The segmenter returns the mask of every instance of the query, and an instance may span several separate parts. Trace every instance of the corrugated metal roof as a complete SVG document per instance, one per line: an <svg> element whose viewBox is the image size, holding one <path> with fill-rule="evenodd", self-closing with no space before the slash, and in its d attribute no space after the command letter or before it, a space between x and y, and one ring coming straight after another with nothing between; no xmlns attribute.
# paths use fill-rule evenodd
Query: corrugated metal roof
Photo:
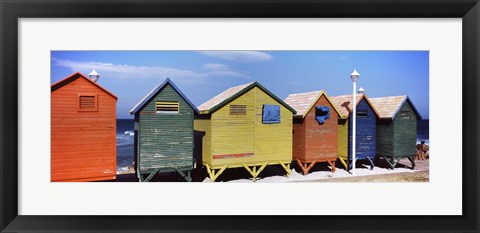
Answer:
<svg viewBox="0 0 480 233"><path fill-rule="evenodd" d="M198 107L199 111L205 111L210 110L229 98L240 92L244 89L256 82L251 82L249 83L244 84L237 86L231 87L207 101L199 106Z"/></svg>
<svg viewBox="0 0 480 233"><path fill-rule="evenodd" d="M295 116L299 116L304 117L310 110L317 101L322 95L326 95L325 96L330 103L331 103L335 110L339 115L341 114L328 96L323 90L318 90L320 91L314 91L302 93L289 94L285 100L285 102L298 112Z"/></svg>
<svg viewBox="0 0 480 233"><path fill-rule="evenodd" d="M158 85L154 88L140 101L128 112L131 114L133 114L143 108L144 105L150 101L150 99L157 95L158 91L160 91L165 85L170 84L176 91L193 109L196 113L199 113L197 108L195 106L180 90L168 77L164 82Z"/></svg>

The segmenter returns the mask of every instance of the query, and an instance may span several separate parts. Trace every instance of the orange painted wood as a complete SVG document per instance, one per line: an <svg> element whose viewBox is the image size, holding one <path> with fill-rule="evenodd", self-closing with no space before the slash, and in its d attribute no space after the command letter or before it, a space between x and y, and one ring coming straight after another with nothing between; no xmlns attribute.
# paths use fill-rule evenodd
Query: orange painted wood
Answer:
<svg viewBox="0 0 480 233"><path fill-rule="evenodd" d="M294 160L297 159L304 163L310 163L314 161L321 162L335 161L338 157L337 148L338 139L337 134L338 120L338 116L333 107L323 94L313 106L327 106L330 108L330 119L327 119L323 124L319 124L315 118L315 107L310 110L303 119L294 119L293 148L293 156Z"/></svg>
<svg viewBox="0 0 480 233"><path fill-rule="evenodd" d="M107 180L116 179L116 97L97 84L89 80L80 74L76 73L57 83L52 85L51 100L51 182L62 181L68 182L71 181L90 181ZM97 99L97 106L96 111L79 111L79 95L95 95Z"/></svg>

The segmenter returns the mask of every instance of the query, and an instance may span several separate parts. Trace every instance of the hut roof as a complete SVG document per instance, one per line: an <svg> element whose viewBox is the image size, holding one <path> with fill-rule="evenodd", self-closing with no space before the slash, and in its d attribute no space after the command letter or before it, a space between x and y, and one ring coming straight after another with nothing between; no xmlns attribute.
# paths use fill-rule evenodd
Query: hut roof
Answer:
<svg viewBox="0 0 480 233"><path fill-rule="evenodd" d="M294 116L296 117L300 117L304 118L321 96L322 96L323 94L333 107L337 113L341 116L341 114L335 105L325 92L322 90L318 91L315 91L302 93L290 94L285 100L286 104L287 103L294 108L297 112L298 113Z"/></svg>
<svg viewBox="0 0 480 233"><path fill-rule="evenodd" d="M94 82L80 72L76 72L72 74L63 79L56 82L51 85L51 92L53 92L70 83L79 78L82 78L94 85L105 92L110 95L116 99L118 99L118 97L101 86L95 82Z"/></svg>
<svg viewBox="0 0 480 233"><path fill-rule="evenodd" d="M198 109L195 106L180 90L168 77L165 81L158 85L154 88L139 102L131 109L129 113L132 114L136 113L136 112L141 110L144 106L162 90L165 85L170 84L181 97L192 107L197 114L199 113Z"/></svg>
<svg viewBox="0 0 480 233"><path fill-rule="evenodd" d="M288 109L294 114L297 112L294 109L257 82L252 82L244 84L238 86L232 87L217 95L211 99L200 105L198 108L201 114L209 114L214 112L232 101L250 90L255 87L259 88L263 91L282 105Z"/></svg>
<svg viewBox="0 0 480 233"><path fill-rule="evenodd" d="M384 97L370 98L370 102L371 102L378 113L380 118L384 118L393 119L400 110L403 105L406 101L408 101L419 118L421 118L421 116L411 101L408 96L404 95L400 96L390 96Z"/></svg>
<svg viewBox="0 0 480 233"><path fill-rule="evenodd" d="M331 99L332 101L336 106L341 114L341 117L345 119L349 117L350 113L352 113L353 109L351 102L352 102L353 95L341 95L339 96L332 96ZM362 99L365 99L367 102L372 108L377 116L379 117L379 114L374 106L369 99L365 94L357 94L356 97L356 106L360 103Z"/></svg>

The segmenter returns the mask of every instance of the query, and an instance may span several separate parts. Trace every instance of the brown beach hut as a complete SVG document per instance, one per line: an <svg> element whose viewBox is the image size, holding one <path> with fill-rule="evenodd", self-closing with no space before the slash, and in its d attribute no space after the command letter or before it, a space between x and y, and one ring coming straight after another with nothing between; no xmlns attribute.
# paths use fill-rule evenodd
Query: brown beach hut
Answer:
<svg viewBox="0 0 480 233"><path fill-rule="evenodd" d="M303 93L291 94L285 99L286 103L296 110L296 114L293 119L293 158L298 164L305 175L318 162L326 162L331 166L332 172L335 172L335 163L338 157L337 152L337 134L338 120L340 113L325 92L321 90Z"/></svg>
<svg viewBox="0 0 480 233"><path fill-rule="evenodd" d="M112 180L116 178L116 105L117 97L97 83L98 73L94 72L90 73L92 80L77 72L51 85L51 181L55 182Z"/></svg>

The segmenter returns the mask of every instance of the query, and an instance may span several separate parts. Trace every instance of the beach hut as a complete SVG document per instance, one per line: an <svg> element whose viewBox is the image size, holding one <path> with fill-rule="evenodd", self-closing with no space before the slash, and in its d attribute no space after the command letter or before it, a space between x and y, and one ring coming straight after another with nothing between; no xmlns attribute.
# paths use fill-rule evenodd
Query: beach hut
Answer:
<svg viewBox="0 0 480 233"><path fill-rule="evenodd" d="M284 101L298 112L294 117L293 122L293 158L300 167L304 175L318 162L327 162L331 167L332 172L335 172L335 163L337 159L337 134L339 111L324 91L313 91L304 93L290 94Z"/></svg>
<svg viewBox="0 0 480 233"><path fill-rule="evenodd" d="M267 165L281 165L289 176L290 170L290 164L292 160L292 117L295 112L292 108L257 82L232 87L221 93L199 106L200 115L195 120L195 130L201 132L203 136L202 145L202 159L211 180L214 181L227 168L243 167L251 174L254 180Z"/></svg>
<svg viewBox="0 0 480 233"><path fill-rule="evenodd" d="M194 115L199 111L171 80L167 78L164 82L158 85L133 107L129 114L134 115L134 129L135 135L134 139L135 163L137 175L140 182L148 182L159 172L178 172L186 181L191 181L191 171L194 163L193 156L193 150L194 132L193 127Z"/></svg>
<svg viewBox="0 0 480 233"><path fill-rule="evenodd" d="M388 163L391 168L394 169L399 160L406 157L411 161L413 170L415 166L415 162L414 158L416 153L417 124L417 120L421 119L421 116L408 96L402 95L404 96L394 96L374 98L370 98L370 100L379 115L379 120L377 120L377 155L383 157Z"/></svg>
<svg viewBox="0 0 480 233"><path fill-rule="evenodd" d="M51 85L51 181L54 182L111 180L116 178L116 105L117 97L97 83L98 73L94 72L90 73L92 80L77 72Z"/></svg>
<svg viewBox="0 0 480 233"><path fill-rule="evenodd" d="M369 162L372 170L375 167L374 162L376 155L376 121L378 117L378 114L370 101L365 94L359 93L356 97L356 160L365 160ZM334 96L330 98L339 110L341 116L338 120L338 153L339 161L344 165L346 169L350 169L352 162L349 167L346 163L350 163L352 156L351 154L352 150L352 118L353 116L352 95L343 95L339 96Z"/></svg>

